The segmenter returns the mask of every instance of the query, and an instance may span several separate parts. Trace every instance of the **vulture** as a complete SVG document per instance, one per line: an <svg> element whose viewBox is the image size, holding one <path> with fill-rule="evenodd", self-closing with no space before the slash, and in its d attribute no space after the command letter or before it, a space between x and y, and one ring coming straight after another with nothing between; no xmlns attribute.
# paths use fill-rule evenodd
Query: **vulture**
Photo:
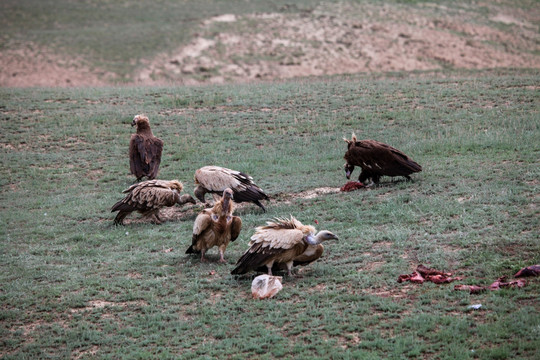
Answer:
<svg viewBox="0 0 540 360"><path fill-rule="evenodd" d="M233 201L237 203L246 202L252 202L262 208L265 213L267 211L259 200L269 200L268 195L254 183L252 177L244 173L226 168L217 166L206 166L196 170L194 179L196 186L194 193L197 199L204 203L204 197L207 192L221 195L226 188L230 188L233 192Z"/></svg>
<svg viewBox="0 0 540 360"><path fill-rule="evenodd" d="M151 130L148 117L144 115L136 115L133 120L132 126L136 126L136 133L131 135L129 148L130 166L131 173L136 176L138 182L139 181L146 176L148 180L152 180L156 178L160 165L163 147L163 141L160 139L154 136Z"/></svg>
<svg viewBox="0 0 540 360"><path fill-rule="evenodd" d="M249 243L250 248L241 256L231 274L244 274L251 270L257 270L266 267L268 275L272 275L272 269L274 265L278 266L285 265L289 276L293 275L291 271L295 263L298 265L307 264L317 259L322 253L323 249L321 243L324 241L333 239L337 241L338 237L329 231L325 230L316 233L316 229L312 226L304 225L291 215L291 219L277 219L257 228Z"/></svg>
<svg viewBox="0 0 540 360"><path fill-rule="evenodd" d="M111 212L119 211L114 220L114 225L123 225L124 218L132 212L137 211L143 214L143 216L150 216L153 222L157 224L161 223L159 212L160 208L173 206L176 204L182 205L188 202L195 204L195 200L189 194L179 195L183 188L183 184L176 180L167 181L165 180L148 180L133 185L122 192L127 194L124 199L120 200L111 208Z"/></svg>
<svg viewBox="0 0 540 360"><path fill-rule="evenodd" d="M369 178L374 184L378 184L381 176L403 176L410 180L410 174L421 171L422 167L402 152L386 144L373 140L362 140L358 141L354 133L352 133L352 140L343 139L348 143L348 149L343 158L346 160L345 169L347 179L349 180L355 166L360 166L362 170L357 181L363 183Z"/></svg>
<svg viewBox="0 0 540 360"><path fill-rule="evenodd" d="M224 257L224 253L230 241L235 241L238 237L241 230L242 224L240 217L232 215L234 209L234 205L232 201L233 193L232 189L226 188L223 192L222 198L210 209L204 209L196 218L193 228L192 245L187 249L186 254L197 253L201 253L201 262L207 261L204 256L206 251L214 246L218 246L220 255L220 262L225 262Z"/></svg>

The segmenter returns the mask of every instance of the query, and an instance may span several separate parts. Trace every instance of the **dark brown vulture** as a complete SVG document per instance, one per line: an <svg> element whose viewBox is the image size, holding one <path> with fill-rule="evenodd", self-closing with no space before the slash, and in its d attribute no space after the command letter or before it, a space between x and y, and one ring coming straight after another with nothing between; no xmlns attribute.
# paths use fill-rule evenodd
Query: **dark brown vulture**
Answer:
<svg viewBox="0 0 540 360"><path fill-rule="evenodd" d="M323 248L318 246L324 241L332 239L338 240L337 236L326 230L316 233L316 229L312 226L304 225L292 216L290 219L277 219L273 222L269 222L264 226L257 227L255 233L251 238L249 244L250 248L241 256L231 274L244 274L252 270L256 270L265 265L269 275L272 275L272 269L275 264L285 264L288 274L292 275L291 271L295 261L299 264L304 264L309 263L317 259L322 253Z"/></svg>
<svg viewBox="0 0 540 360"><path fill-rule="evenodd" d="M154 136L151 130L149 120L145 115L136 115L133 120L132 126L136 126L136 133L131 135L129 150L130 164L131 173L136 176L138 182L145 176L150 180L155 179L158 173L163 149L163 141L160 139Z"/></svg>
<svg viewBox="0 0 540 360"><path fill-rule="evenodd" d="M352 133L352 140L343 139L348 143L348 148L344 157L346 161L345 170L347 179L349 180L355 166L360 166L362 170L359 176L358 181L365 184L366 179L370 179L374 184L378 184L381 176L403 176L410 180L410 174L422 171L422 167L402 152L386 144L373 140L357 140L356 136Z"/></svg>
<svg viewBox="0 0 540 360"><path fill-rule="evenodd" d="M122 192L127 194L124 199L120 200L111 208L111 212L119 211L114 220L115 225L123 225L124 218L132 212L137 211L146 216L150 216L153 223L160 224L159 210L163 207L169 207L177 204L182 205L188 202L195 204L195 201L189 194L179 195L184 186L177 180L168 181L164 180L148 180L133 185Z"/></svg>
<svg viewBox="0 0 540 360"><path fill-rule="evenodd" d="M252 177L244 173L226 168L215 166L205 166L195 171L195 182L197 185L194 191L195 197L205 204L204 197L206 193L212 193L221 195L226 188L230 188L233 192L233 199L235 203L248 202L253 202L265 211L265 207L261 204L260 200L269 200L269 197L253 181Z"/></svg>
<svg viewBox="0 0 540 360"><path fill-rule="evenodd" d="M225 262L224 257L224 253L230 241L235 241L238 237L240 233L242 224L240 217L232 215L234 208L232 200L233 191L227 188L223 192L221 200L216 203L211 209L204 209L196 218L193 228L192 245L187 249L186 254L195 253L201 253L201 262L207 261L204 256L207 250L218 245L220 256L220 262Z"/></svg>

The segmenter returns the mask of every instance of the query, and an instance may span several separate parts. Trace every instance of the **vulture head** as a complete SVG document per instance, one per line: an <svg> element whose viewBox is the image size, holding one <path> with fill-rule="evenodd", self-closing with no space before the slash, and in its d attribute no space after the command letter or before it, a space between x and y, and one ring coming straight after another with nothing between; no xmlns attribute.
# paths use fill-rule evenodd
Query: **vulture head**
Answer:
<svg viewBox="0 0 540 360"><path fill-rule="evenodd" d="M133 120L131 125L132 127L136 125L137 129L148 128L150 127L149 120L147 116L140 114L138 115L136 115Z"/></svg>
<svg viewBox="0 0 540 360"><path fill-rule="evenodd" d="M168 187L173 190L180 192L183 190L183 184L181 183L177 180L170 180L169 183Z"/></svg>
<svg viewBox="0 0 540 360"><path fill-rule="evenodd" d="M306 242L310 245L317 245L323 242L323 241L332 240L338 240L337 236L331 232L327 230L323 230L321 231L320 231L315 235L310 234L306 236Z"/></svg>
<svg viewBox="0 0 540 360"><path fill-rule="evenodd" d="M230 188L226 188L223 193L223 203L222 208L228 210L232 206L233 192Z"/></svg>
<svg viewBox="0 0 540 360"><path fill-rule="evenodd" d="M349 179L351 175L354 170L354 165L352 165L347 162L346 164L345 162L344 169L346 174L346 178ZM347 150L348 150L357 142L357 138L355 134L353 132L351 140L344 138L343 139L347 144Z"/></svg>
<svg viewBox="0 0 540 360"><path fill-rule="evenodd" d="M350 163L345 163L344 168L346 174L346 178L349 179L351 175L354 170L355 166L353 165L348 164Z"/></svg>

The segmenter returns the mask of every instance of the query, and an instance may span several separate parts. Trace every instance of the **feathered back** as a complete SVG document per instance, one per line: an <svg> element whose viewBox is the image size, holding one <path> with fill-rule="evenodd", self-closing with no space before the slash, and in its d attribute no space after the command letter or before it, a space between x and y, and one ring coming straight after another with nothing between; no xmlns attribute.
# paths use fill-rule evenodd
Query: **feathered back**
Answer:
<svg viewBox="0 0 540 360"><path fill-rule="evenodd" d="M208 192L220 194L227 188L230 188L234 192L233 199L236 203L246 202L252 202L259 206L264 210L266 210L259 200L269 200L268 195L259 187L254 183L252 177L242 172L218 166L205 166L196 170L194 178L196 184L198 185L195 190L195 194L203 203L204 193Z"/></svg>
<svg viewBox="0 0 540 360"><path fill-rule="evenodd" d="M263 247L270 246L270 247L288 249L294 246L306 236L310 234L315 234L316 230L313 226L304 225L291 215L290 219L282 218L277 218L273 221L268 221L266 225L257 227L254 234L251 238L249 244L251 246L258 243L261 243Z"/></svg>
<svg viewBox="0 0 540 360"><path fill-rule="evenodd" d="M183 189L183 185L177 180L168 181L164 180L149 180L132 185L122 192L127 194L124 199L120 200L112 207L111 211L122 211L147 210L154 209L166 206L172 206L179 198L180 191Z"/></svg>

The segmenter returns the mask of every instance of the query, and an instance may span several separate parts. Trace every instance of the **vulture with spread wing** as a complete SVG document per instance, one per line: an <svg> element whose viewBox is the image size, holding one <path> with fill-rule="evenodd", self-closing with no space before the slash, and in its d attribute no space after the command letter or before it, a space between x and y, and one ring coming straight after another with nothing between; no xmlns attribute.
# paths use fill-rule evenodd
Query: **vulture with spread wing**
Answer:
<svg viewBox="0 0 540 360"><path fill-rule="evenodd" d="M132 212L137 211L145 216L149 216L155 224L160 224L159 210L163 207L169 207L177 204L182 205L188 202L195 204L195 201L189 194L179 195L183 188L183 184L176 180L169 181L163 180L148 180L133 185L122 192L127 194L124 199L120 200L112 207L111 212L119 211L114 220L115 225L123 225L124 218Z"/></svg>
<svg viewBox="0 0 540 360"><path fill-rule="evenodd" d="M195 182L197 186L194 191L195 196L202 202L205 202L204 197L206 193L212 193L221 195L226 188L230 188L233 192L233 201L237 203L246 202L252 202L266 211L260 200L269 200L268 195L254 183L252 177L244 173L226 168L215 166L205 166L195 171Z"/></svg>
<svg viewBox="0 0 540 360"><path fill-rule="evenodd" d="M196 218L193 228L192 245L187 249L186 253L201 253L201 262L207 261L204 256L207 250L218 245L220 256L220 262L225 262L224 257L224 253L230 241L235 241L238 237L240 233L242 224L240 217L232 215L234 209L234 205L232 201L233 191L227 188L223 192L221 200L216 203L211 209L204 209Z"/></svg>
<svg viewBox="0 0 540 360"><path fill-rule="evenodd" d="M257 228L249 243L250 248L241 256L231 274L244 274L252 270L256 270L265 266L269 275L272 275L272 269L274 265L285 264L288 274L292 275L291 270L297 260L297 264L304 263L308 263L315 260L322 254L322 247L318 247L324 241L332 239L338 240L338 237L329 231L325 230L316 233L316 229L312 226L304 225L293 216L289 219L277 219Z"/></svg>
<svg viewBox="0 0 540 360"><path fill-rule="evenodd" d="M148 117L144 115L136 115L133 120L132 126L136 126L136 133L131 135L129 148L130 166L131 173L136 176L138 182L145 176L150 180L155 179L158 173L163 149L163 141L160 139L154 136L151 130Z"/></svg>
<svg viewBox="0 0 540 360"><path fill-rule="evenodd" d="M386 144L373 140L362 140L358 141L354 133L351 140L344 139L349 145L344 157L346 161L345 170L347 179L349 180L355 166L359 166L362 170L357 181L363 183L369 178L376 185L379 181L381 176L403 176L410 180L410 174L422 171L422 167L402 152Z"/></svg>

